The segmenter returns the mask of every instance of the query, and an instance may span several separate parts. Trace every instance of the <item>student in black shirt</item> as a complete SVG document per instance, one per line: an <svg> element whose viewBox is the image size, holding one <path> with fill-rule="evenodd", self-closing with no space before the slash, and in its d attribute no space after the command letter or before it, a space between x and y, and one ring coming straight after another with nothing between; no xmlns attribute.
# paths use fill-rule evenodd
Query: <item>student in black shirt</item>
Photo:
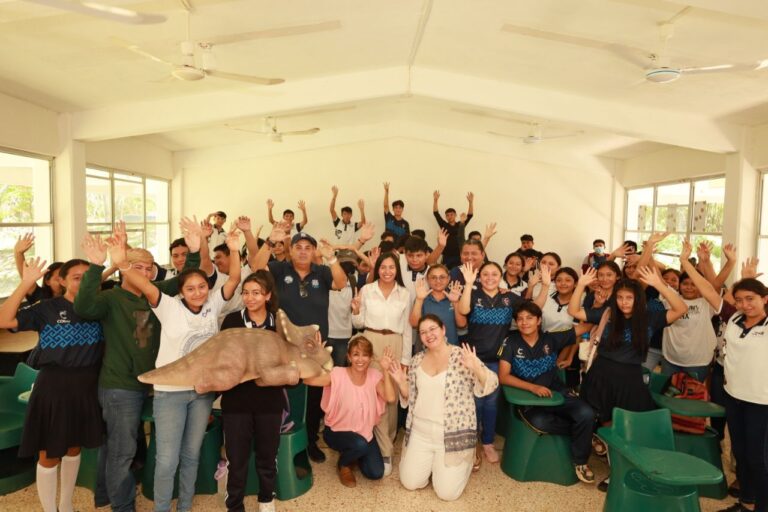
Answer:
<svg viewBox="0 0 768 512"><path fill-rule="evenodd" d="M537 396L546 397L552 396L552 390L563 393L565 401L562 405L551 407L529 407L521 412L525 420L536 429L551 434L570 435L572 459L577 477L585 483L594 483L594 474L587 464L591 449L591 440L594 421L594 413L590 406L578 398L571 390L567 390L557 374L560 352L575 343L576 334L573 328L565 331L547 333L541 332L542 312L538 305L531 302L520 304L514 315L518 329L505 340L501 350L501 359L498 370L500 383L529 391Z"/></svg>
<svg viewBox="0 0 768 512"><path fill-rule="evenodd" d="M460 264L460 248L464 241L464 229L473 216L473 202L474 196L472 192L467 192L468 210L463 220L457 220L457 214L455 208L449 208L445 210L446 219L443 219L439 212L438 202L440 195L439 191L435 190L433 194L433 214L440 228L447 231L448 236L445 248L443 251L443 264L450 269Z"/></svg>
<svg viewBox="0 0 768 512"><path fill-rule="evenodd" d="M88 262L76 259L66 262L59 269L63 295L39 302L26 308L18 310L25 293L44 273L45 263L38 258L23 267L21 283L0 308L0 327L15 331L38 331L39 341L29 358L29 364L40 370L30 397L19 452L20 457L38 456L36 479L37 492L44 512L57 512L57 468L61 464L61 486L58 511L72 512L72 498L80 464L80 447L95 448L102 444L104 433L97 393L97 384L103 352L103 333L99 322L82 320L74 311L73 302L83 276L89 266Z"/></svg>
<svg viewBox="0 0 768 512"><path fill-rule="evenodd" d="M586 310L578 304L586 287L596 279L596 272L591 268L579 279L567 311L576 319L596 325L600 323L603 313L610 316L602 334L596 358L584 378L581 389L581 397L594 408L599 421L604 424L611 421L613 408L618 407L632 411L643 411L655 408L648 389L643 380L641 366L648 352L650 336L653 330L662 328L678 319L687 312L687 306L676 292L667 287L657 270L642 267L637 270L642 283L656 289L667 301L671 308L667 311L648 310L644 292L640 281L622 279L614 288L615 299L606 310L594 309Z"/></svg>
<svg viewBox="0 0 768 512"><path fill-rule="evenodd" d="M253 381L246 381L223 393L221 403L226 455L228 460L228 473L226 506L229 511L244 511L244 495L247 479L251 445L255 453L255 467L259 481L259 492L258 499L260 510L267 509L273 500L276 478L276 459L279 446L282 412L286 408L284 386L259 386ZM245 307L226 316L220 330L243 327L276 331L275 316L278 306L278 300L272 275L267 270L257 270L244 280L242 286L242 299Z"/></svg>
<svg viewBox="0 0 768 512"><path fill-rule="evenodd" d="M395 235L395 239L398 239L410 234L410 227L408 221L403 218L402 215L404 208L404 202L401 200L397 200L392 203L392 212L390 212L389 199L389 183L385 181L384 186L385 193L384 198L385 229Z"/></svg>

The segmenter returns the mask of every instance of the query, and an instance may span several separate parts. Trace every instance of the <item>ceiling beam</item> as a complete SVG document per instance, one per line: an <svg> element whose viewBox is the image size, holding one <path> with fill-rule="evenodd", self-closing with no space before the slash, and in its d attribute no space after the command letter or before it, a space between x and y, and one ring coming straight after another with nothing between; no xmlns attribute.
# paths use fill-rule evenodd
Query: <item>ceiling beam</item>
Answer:
<svg viewBox="0 0 768 512"><path fill-rule="evenodd" d="M546 89L425 68L413 69L411 88L414 94L537 118L566 123L639 139L721 153L737 151L737 130L734 126L699 115L633 105L560 91Z"/></svg>
<svg viewBox="0 0 768 512"><path fill-rule="evenodd" d="M690 6L694 8L746 18L768 21L768 3L763 0L668 0L673 3L678 4L682 7Z"/></svg>
<svg viewBox="0 0 768 512"><path fill-rule="evenodd" d="M408 68L403 66L289 82L275 86L223 91L130 103L72 113L73 139L84 141L96 141L165 132L209 125L223 124L237 120L265 115L278 111L305 110L331 105L407 94Z"/></svg>

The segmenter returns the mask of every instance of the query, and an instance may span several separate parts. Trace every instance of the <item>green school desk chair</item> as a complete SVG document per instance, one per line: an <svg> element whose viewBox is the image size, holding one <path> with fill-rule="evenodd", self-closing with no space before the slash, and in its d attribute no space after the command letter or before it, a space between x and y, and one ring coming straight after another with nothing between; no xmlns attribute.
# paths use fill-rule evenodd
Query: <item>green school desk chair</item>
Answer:
<svg viewBox="0 0 768 512"><path fill-rule="evenodd" d="M659 510L683 512L700 512L698 486L716 484L723 480L723 473L711 464L697 457L676 451L669 410L663 409L638 413L614 408L612 427L601 427L598 433L608 446L611 465L610 481L603 510L607 512L643 512L651 510Z"/></svg>
<svg viewBox="0 0 768 512"><path fill-rule="evenodd" d="M501 437L506 437L508 422L510 411L510 405L502 393L499 395L498 410L495 428L495 433ZM558 375L562 383L566 383L566 369L558 369Z"/></svg>
<svg viewBox="0 0 768 512"><path fill-rule="evenodd" d="M37 376L37 371L23 363L18 363L13 377L7 376L0 377L0 495L7 494L26 487L35 481L35 468L36 462L34 457L22 459L18 458L18 450L22 435L28 399L20 399L19 395L29 391Z"/></svg>
<svg viewBox="0 0 768 512"><path fill-rule="evenodd" d="M518 410L519 407L534 406L554 406L564 404L564 397L559 393L553 391L552 397L546 398L539 397L527 391L509 386L503 386L503 394L510 406L506 436L501 462L501 468L505 474L518 481L540 481L554 483L561 485L573 485L578 481L572 462L569 437L544 433L535 429L523 419Z"/></svg>
<svg viewBox="0 0 768 512"><path fill-rule="evenodd" d="M220 419L215 417L208 425L201 447L197 478L195 485L195 494L217 494L218 486L214 476L220 457L220 452L223 441L223 433ZM142 414L142 421L149 421L151 425L150 439L148 447L145 465L141 476L142 488L142 493L147 499L154 500L154 475L156 463L156 444L154 419L152 413L152 399L148 398L145 404ZM178 498L178 469L174 484L173 498Z"/></svg>
<svg viewBox="0 0 768 512"><path fill-rule="evenodd" d="M669 397L663 394L668 385L670 377L662 374L651 373L649 384L652 398L658 407L667 409L673 414L690 417L725 417L725 408L711 401L686 400ZM676 451L698 457L710 463L722 471L722 459L721 448L718 433L708 425L703 434L696 434L674 431L675 447ZM727 495L727 483L725 479L717 484L699 487L699 496L717 499L724 499Z"/></svg>

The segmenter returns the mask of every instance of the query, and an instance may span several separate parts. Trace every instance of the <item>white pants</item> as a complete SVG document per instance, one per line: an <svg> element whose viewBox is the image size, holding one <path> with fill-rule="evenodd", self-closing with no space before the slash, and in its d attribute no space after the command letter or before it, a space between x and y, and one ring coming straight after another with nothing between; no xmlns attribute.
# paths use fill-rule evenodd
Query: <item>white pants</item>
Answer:
<svg viewBox="0 0 768 512"><path fill-rule="evenodd" d="M443 500L450 501L458 499L463 492L471 474L472 468L471 463L466 462L456 466L445 466L445 450L443 436L443 425L436 423L414 418L408 445L400 461L399 474L402 485L407 489L412 490L424 488L428 483L431 474L433 487L438 497Z"/></svg>

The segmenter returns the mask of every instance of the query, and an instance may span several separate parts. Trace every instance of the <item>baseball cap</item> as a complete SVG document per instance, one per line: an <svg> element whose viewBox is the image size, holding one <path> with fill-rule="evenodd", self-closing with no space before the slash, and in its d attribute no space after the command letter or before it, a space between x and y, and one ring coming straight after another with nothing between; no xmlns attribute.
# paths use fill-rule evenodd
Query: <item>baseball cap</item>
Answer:
<svg viewBox="0 0 768 512"><path fill-rule="evenodd" d="M291 242L291 246L296 245L300 240L305 240L312 244L316 249L317 245L317 241L312 236L304 232L300 232L292 237Z"/></svg>

